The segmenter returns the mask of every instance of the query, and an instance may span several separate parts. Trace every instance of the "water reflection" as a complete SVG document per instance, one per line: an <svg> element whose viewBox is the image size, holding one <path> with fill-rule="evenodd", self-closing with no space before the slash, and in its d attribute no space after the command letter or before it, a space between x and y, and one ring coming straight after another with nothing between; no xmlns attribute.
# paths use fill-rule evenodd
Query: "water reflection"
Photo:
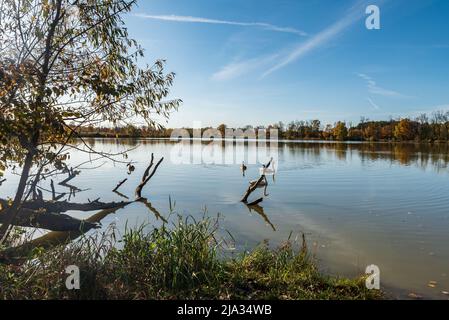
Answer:
<svg viewBox="0 0 449 320"><path fill-rule="evenodd" d="M304 156L318 160L325 154L330 152L334 154L338 160L345 161L349 154L358 153L363 161L387 160L393 162L397 162L403 165L414 165L425 168L430 164L437 170L446 169L449 161L449 144L445 143L359 143L356 142L349 143L314 141L298 141L294 142L282 141L278 145L280 154L287 152L291 154ZM155 146L160 145L174 144L179 143L165 139L138 139L86 138L85 141L92 146L99 144L103 147L108 146L125 147L136 147L140 145L146 145L150 144ZM248 142L239 141L233 144L239 146L243 145L248 146ZM224 150L227 146L226 143L224 140L221 145ZM207 146L210 142L203 141L202 144ZM248 168L245 164L243 172Z"/></svg>
<svg viewBox="0 0 449 320"><path fill-rule="evenodd" d="M251 204L246 206L251 214L253 210L254 211L262 217L267 224L271 227L273 231L276 231L276 229L272 222L270 221L268 217L265 213L263 207L261 207L258 203L256 204Z"/></svg>
<svg viewBox="0 0 449 320"><path fill-rule="evenodd" d="M102 201L115 201L134 197L135 189L152 153L165 159L151 183L152 187L143 191L146 202L128 206L113 215L100 216L103 227L115 222L119 230L147 223L158 225L170 221L171 203L168 198L175 199L177 214L202 217L204 206L211 215L219 213L225 218L222 227L234 236L237 250L250 249L268 238L273 246L287 239L291 233L307 233L308 243L315 243L320 264L328 272L350 276L358 274L370 263L380 266L382 277L381 283L410 292L415 292L427 297L443 298L440 291L449 291L449 233L449 185L448 180L449 144L338 143L309 141L293 142L279 142L278 147L278 169L274 177L267 177L268 189L257 189L251 197L252 205L248 206L240 201L250 181L259 179L260 164L270 159L263 156L257 164L247 162L241 155L255 148L243 142L235 143L234 148L238 153L233 163L224 164L184 163L178 164L169 160L174 143L166 140L126 139L85 139L99 150L116 151L132 148L127 162L133 161L135 172L128 176L126 164L108 164L98 169L84 171L69 183L75 187L91 189L83 192L76 192L77 202L100 197ZM1 186L2 197L10 196L17 184L17 177L9 173ZM72 165L88 160L81 154L74 152L71 156ZM126 176L129 180L119 188L119 194L110 191ZM222 142L221 147L224 157L228 156L228 144ZM438 288L427 288L430 279L438 282ZM90 218L82 213L71 212L76 218ZM242 160L246 165L245 176L242 176ZM264 202L254 203L262 197Z"/></svg>

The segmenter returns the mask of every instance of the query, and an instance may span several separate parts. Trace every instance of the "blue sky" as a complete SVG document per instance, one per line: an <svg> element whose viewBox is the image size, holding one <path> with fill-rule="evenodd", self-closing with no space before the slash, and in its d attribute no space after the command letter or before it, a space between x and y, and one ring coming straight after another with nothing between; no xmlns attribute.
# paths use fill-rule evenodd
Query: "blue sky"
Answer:
<svg viewBox="0 0 449 320"><path fill-rule="evenodd" d="M144 0L125 18L130 33L146 50L146 63L158 58L167 59L167 70L176 72L177 75L171 96L181 98L184 102L179 112L173 114L168 123L171 127L192 126L193 121L201 121L203 126L224 123L234 127L247 125L267 124L282 121L320 119L324 123L332 123L338 120L357 123L362 115L374 120L418 115L423 112L430 113L435 110L449 110L449 0L232 0ZM365 26L365 7L372 4L380 7L381 30L368 30Z"/></svg>

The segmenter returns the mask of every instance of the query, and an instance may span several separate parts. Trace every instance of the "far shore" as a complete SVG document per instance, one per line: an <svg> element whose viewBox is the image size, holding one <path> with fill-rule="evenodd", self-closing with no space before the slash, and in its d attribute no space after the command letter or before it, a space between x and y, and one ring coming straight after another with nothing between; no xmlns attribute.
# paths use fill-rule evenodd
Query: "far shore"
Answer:
<svg viewBox="0 0 449 320"><path fill-rule="evenodd" d="M326 140L319 138L290 139L289 139L282 138L276 141L281 143L298 142L328 143L368 143L401 144L448 144L449 140L403 140L399 141L393 140L338 140L332 139ZM94 134L80 134L79 137L82 138L116 139L132 139L137 140L141 139L148 140L193 140L212 141L208 138L177 138L173 138L169 136L158 137L150 136L129 135L123 134L119 135L105 134L96 133ZM257 139L249 138L245 137L246 138L232 138L232 140L243 141L271 141L265 138ZM214 139L226 141L231 139L226 137L224 138L212 138Z"/></svg>

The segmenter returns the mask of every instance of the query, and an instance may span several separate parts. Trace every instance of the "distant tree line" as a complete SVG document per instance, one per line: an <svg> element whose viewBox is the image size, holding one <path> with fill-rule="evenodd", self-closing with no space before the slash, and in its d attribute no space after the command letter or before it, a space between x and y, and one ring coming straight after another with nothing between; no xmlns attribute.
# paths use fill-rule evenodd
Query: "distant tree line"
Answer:
<svg viewBox="0 0 449 320"><path fill-rule="evenodd" d="M341 121L331 124L322 125L320 120L300 121L293 121L287 124L280 122L266 126L253 126L249 125L239 129L245 130L252 129L258 134L262 129L269 134L270 129L278 129L278 138L289 140L301 139L320 140L353 141L449 141L449 112L437 111L428 116L427 114L422 114L415 118L391 119L387 121L373 121L363 117L357 125ZM93 137L130 137L167 138L171 136L173 129L163 128L154 129L147 127L138 127L131 125L123 127L95 127L91 126L81 128L81 135ZM226 124L221 124L217 129L225 136ZM191 128L186 128L192 137L193 130ZM202 128L203 132L210 128Z"/></svg>
<svg viewBox="0 0 449 320"><path fill-rule="evenodd" d="M173 129L165 128L150 128L145 126L139 127L132 125L126 125L128 126L114 127L107 127L87 126L79 128L79 135L83 137L92 137L115 138L163 138L170 137Z"/></svg>

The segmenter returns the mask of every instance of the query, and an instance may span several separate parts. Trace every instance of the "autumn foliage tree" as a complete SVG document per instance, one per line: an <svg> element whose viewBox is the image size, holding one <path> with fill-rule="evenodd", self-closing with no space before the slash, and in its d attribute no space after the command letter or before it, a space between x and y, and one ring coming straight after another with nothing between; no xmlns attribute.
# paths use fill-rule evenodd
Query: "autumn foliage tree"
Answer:
<svg viewBox="0 0 449 320"><path fill-rule="evenodd" d="M416 129L414 123L408 119L403 119L399 121L399 123L395 126L393 134L394 133L395 138L401 141L413 140L416 134Z"/></svg>
<svg viewBox="0 0 449 320"><path fill-rule="evenodd" d="M142 66L143 51L136 41L130 38L122 16L131 10L136 1L132 0L0 0L0 172L16 164L22 169L15 197L10 206L0 211L7 219L0 229L0 239L4 237L20 206L29 196L31 187L36 184L45 172L52 170L63 170L68 151L83 142L73 140L79 136L78 128L85 126L106 123L126 125L130 120L137 118L142 119L150 126L158 126L160 120L168 117L170 112L178 107L180 100L167 98L174 78L174 73L164 73L164 61L156 61L153 65ZM86 147L89 152L98 153L93 149Z"/></svg>

